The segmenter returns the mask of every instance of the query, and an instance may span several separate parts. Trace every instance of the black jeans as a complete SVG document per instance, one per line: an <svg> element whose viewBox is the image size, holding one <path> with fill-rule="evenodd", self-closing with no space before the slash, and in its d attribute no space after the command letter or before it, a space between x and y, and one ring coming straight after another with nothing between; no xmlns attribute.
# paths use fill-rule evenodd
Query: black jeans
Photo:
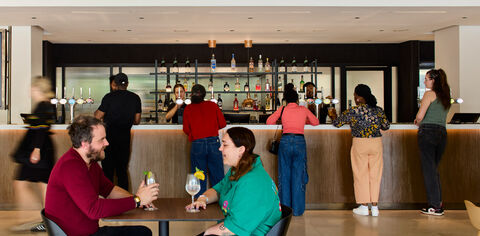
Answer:
<svg viewBox="0 0 480 236"><path fill-rule="evenodd" d="M130 134L130 130L115 130L115 128L111 128L112 130L107 130L107 140L109 144L105 150L105 158L102 162L102 168L106 177L114 184L114 174L116 173L118 180L117 185L125 190L129 191L129 186L128 167L130 156L130 142L131 138Z"/></svg>
<svg viewBox="0 0 480 236"><path fill-rule="evenodd" d="M442 197L440 180L439 175L437 170L446 146L447 136L446 128L443 126L432 124L422 124L418 130L418 145L419 147L423 174L427 197L428 205L439 209L442 205Z"/></svg>
<svg viewBox="0 0 480 236"><path fill-rule="evenodd" d="M92 236L152 236L152 232L148 227L142 226L102 226L104 227L100 227L96 233L92 234Z"/></svg>

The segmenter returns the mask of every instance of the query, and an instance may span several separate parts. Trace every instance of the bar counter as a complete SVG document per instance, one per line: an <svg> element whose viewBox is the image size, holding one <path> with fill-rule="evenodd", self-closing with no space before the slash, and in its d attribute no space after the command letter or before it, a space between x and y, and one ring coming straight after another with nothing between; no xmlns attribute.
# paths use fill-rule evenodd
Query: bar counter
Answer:
<svg viewBox="0 0 480 236"><path fill-rule="evenodd" d="M349 127L336 128L328 124L313 127L308 125L304 128L307 147L309 181L306 196L307 209L338 209L351 207L355 203L350 158L351 136ZM135 191L143 176L143 171L150 170L154 172L160 185L160 198L172 198L189 197L185 190L185 180L190 167L190 144L180 125L140 125L132 127L131 158L129 168L131 184L131 191ZM412 124L392 124L390 130L383 134L384 167L380 195L380 207L395 209L416 208L427 201L425 193L417 143L417 127ZM480 203L480 189L478 185L480 176L480 124L447 125L448 138L446 150L439 169L445 206L449 209L462 208L464 198ZM13 207L14 195L12 184L16 165L10 156L25 133L24 125L0 125L0 147L2 151L0 163L3 169L0 173L1 183L0 208L8 209ZM228 125L227 128L237 126L247 127L254 132L257 144L254 152L260 155L265 168L272 178L277 182L277 157L268 152L267 145L274 135L277 125ZM66 130L68 125L53 125L52 129L57 159L72 146ZM280 134L281 126L277 132Z"/></svg>

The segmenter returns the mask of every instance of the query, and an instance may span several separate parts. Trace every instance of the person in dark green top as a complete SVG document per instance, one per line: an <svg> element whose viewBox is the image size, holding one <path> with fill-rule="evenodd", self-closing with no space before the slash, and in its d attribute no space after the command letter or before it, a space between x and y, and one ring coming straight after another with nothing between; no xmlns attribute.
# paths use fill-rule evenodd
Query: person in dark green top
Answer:
<svg viewBox="0 0 480 236"><path fill-rule="evenodd" d="M218 202L225 217L224 221L209 228L205 231L204 235L265 235L281 218L281 207L277 188L275 184L263 167L260 157L252 152L255 146L255 138L252 131L243 127L235 127L227 130L222 139L222 144L219 150L222 152L224 165L232 166L225 177L217 184L213 188L209 189L192 204L186 206L187 209L194 208L202 208L206 209L206 205L211 203Z"/></svg>
<svg viewBox="0 0 480 236"><path fill-rule="evenodd" d="M446 121L447 114L451 105L450 87L447 82L447 76L443 69L432 69L427 72L425 77L424 84L429 91L426 91L421 101L421 105L415 119L414 123L419 126L417 135L425 187L426 189L428 205L420 211L429 215L437 215L439 216L444 214L439 175L437 169L445 149L447 140Z"/></svg>

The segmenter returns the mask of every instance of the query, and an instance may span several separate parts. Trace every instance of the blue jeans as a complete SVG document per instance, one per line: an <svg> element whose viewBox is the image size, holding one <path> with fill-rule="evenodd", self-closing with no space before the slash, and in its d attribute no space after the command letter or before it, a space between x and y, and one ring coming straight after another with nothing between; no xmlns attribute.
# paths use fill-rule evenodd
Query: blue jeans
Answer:
<svg viewBox="0 0 480 236"><path fill-rule="evenodd" d="M305 195L306 185L308 181L307 165L306 144L305 140L303 136L283 135L280 142L278 155L279 189L279 194L281 203L292 208L293 210L293 215L298 216L303 214L305 209Z"/></svg>
<svg viewBox="0 0 480 236"><path fill-rule="evenodd" d="M203 170L210 180L210 184L212 187L222 180L224 177L224 170L222 153L219 151L220 145L220 141L218 137L208 137L193 141L191 148L191 172L194 173L196 168ZM197 197L202 194L206 191L206 178L205 181L201 181L201 191L195 196Z"/></svg>
<svg viewBox="0 0 480 236"><path fill-rule="evenodd" d="M446 146L447 138L447 133L445 127L433 124L422 124L418 130L418 144L420 152L422 170L424 178L424 182L426 190L428 205L437 208L442 207L442 198L440 178L437 170Z"/></svg>

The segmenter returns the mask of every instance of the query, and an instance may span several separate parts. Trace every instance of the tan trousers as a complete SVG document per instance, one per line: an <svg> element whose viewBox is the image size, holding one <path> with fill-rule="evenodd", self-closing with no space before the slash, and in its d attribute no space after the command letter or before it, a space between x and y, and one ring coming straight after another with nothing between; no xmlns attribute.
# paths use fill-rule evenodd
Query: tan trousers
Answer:
<svg viewBox="0 0 480 236"><path fill-rule="evenodd" d="M351 161L354 180L354 186L356 202L359 203L367 203L378 202L381 181L383 166L383 160L382 156L383 152L382 140L380 136L377 138L353 138L351 150Z"/></svg>

